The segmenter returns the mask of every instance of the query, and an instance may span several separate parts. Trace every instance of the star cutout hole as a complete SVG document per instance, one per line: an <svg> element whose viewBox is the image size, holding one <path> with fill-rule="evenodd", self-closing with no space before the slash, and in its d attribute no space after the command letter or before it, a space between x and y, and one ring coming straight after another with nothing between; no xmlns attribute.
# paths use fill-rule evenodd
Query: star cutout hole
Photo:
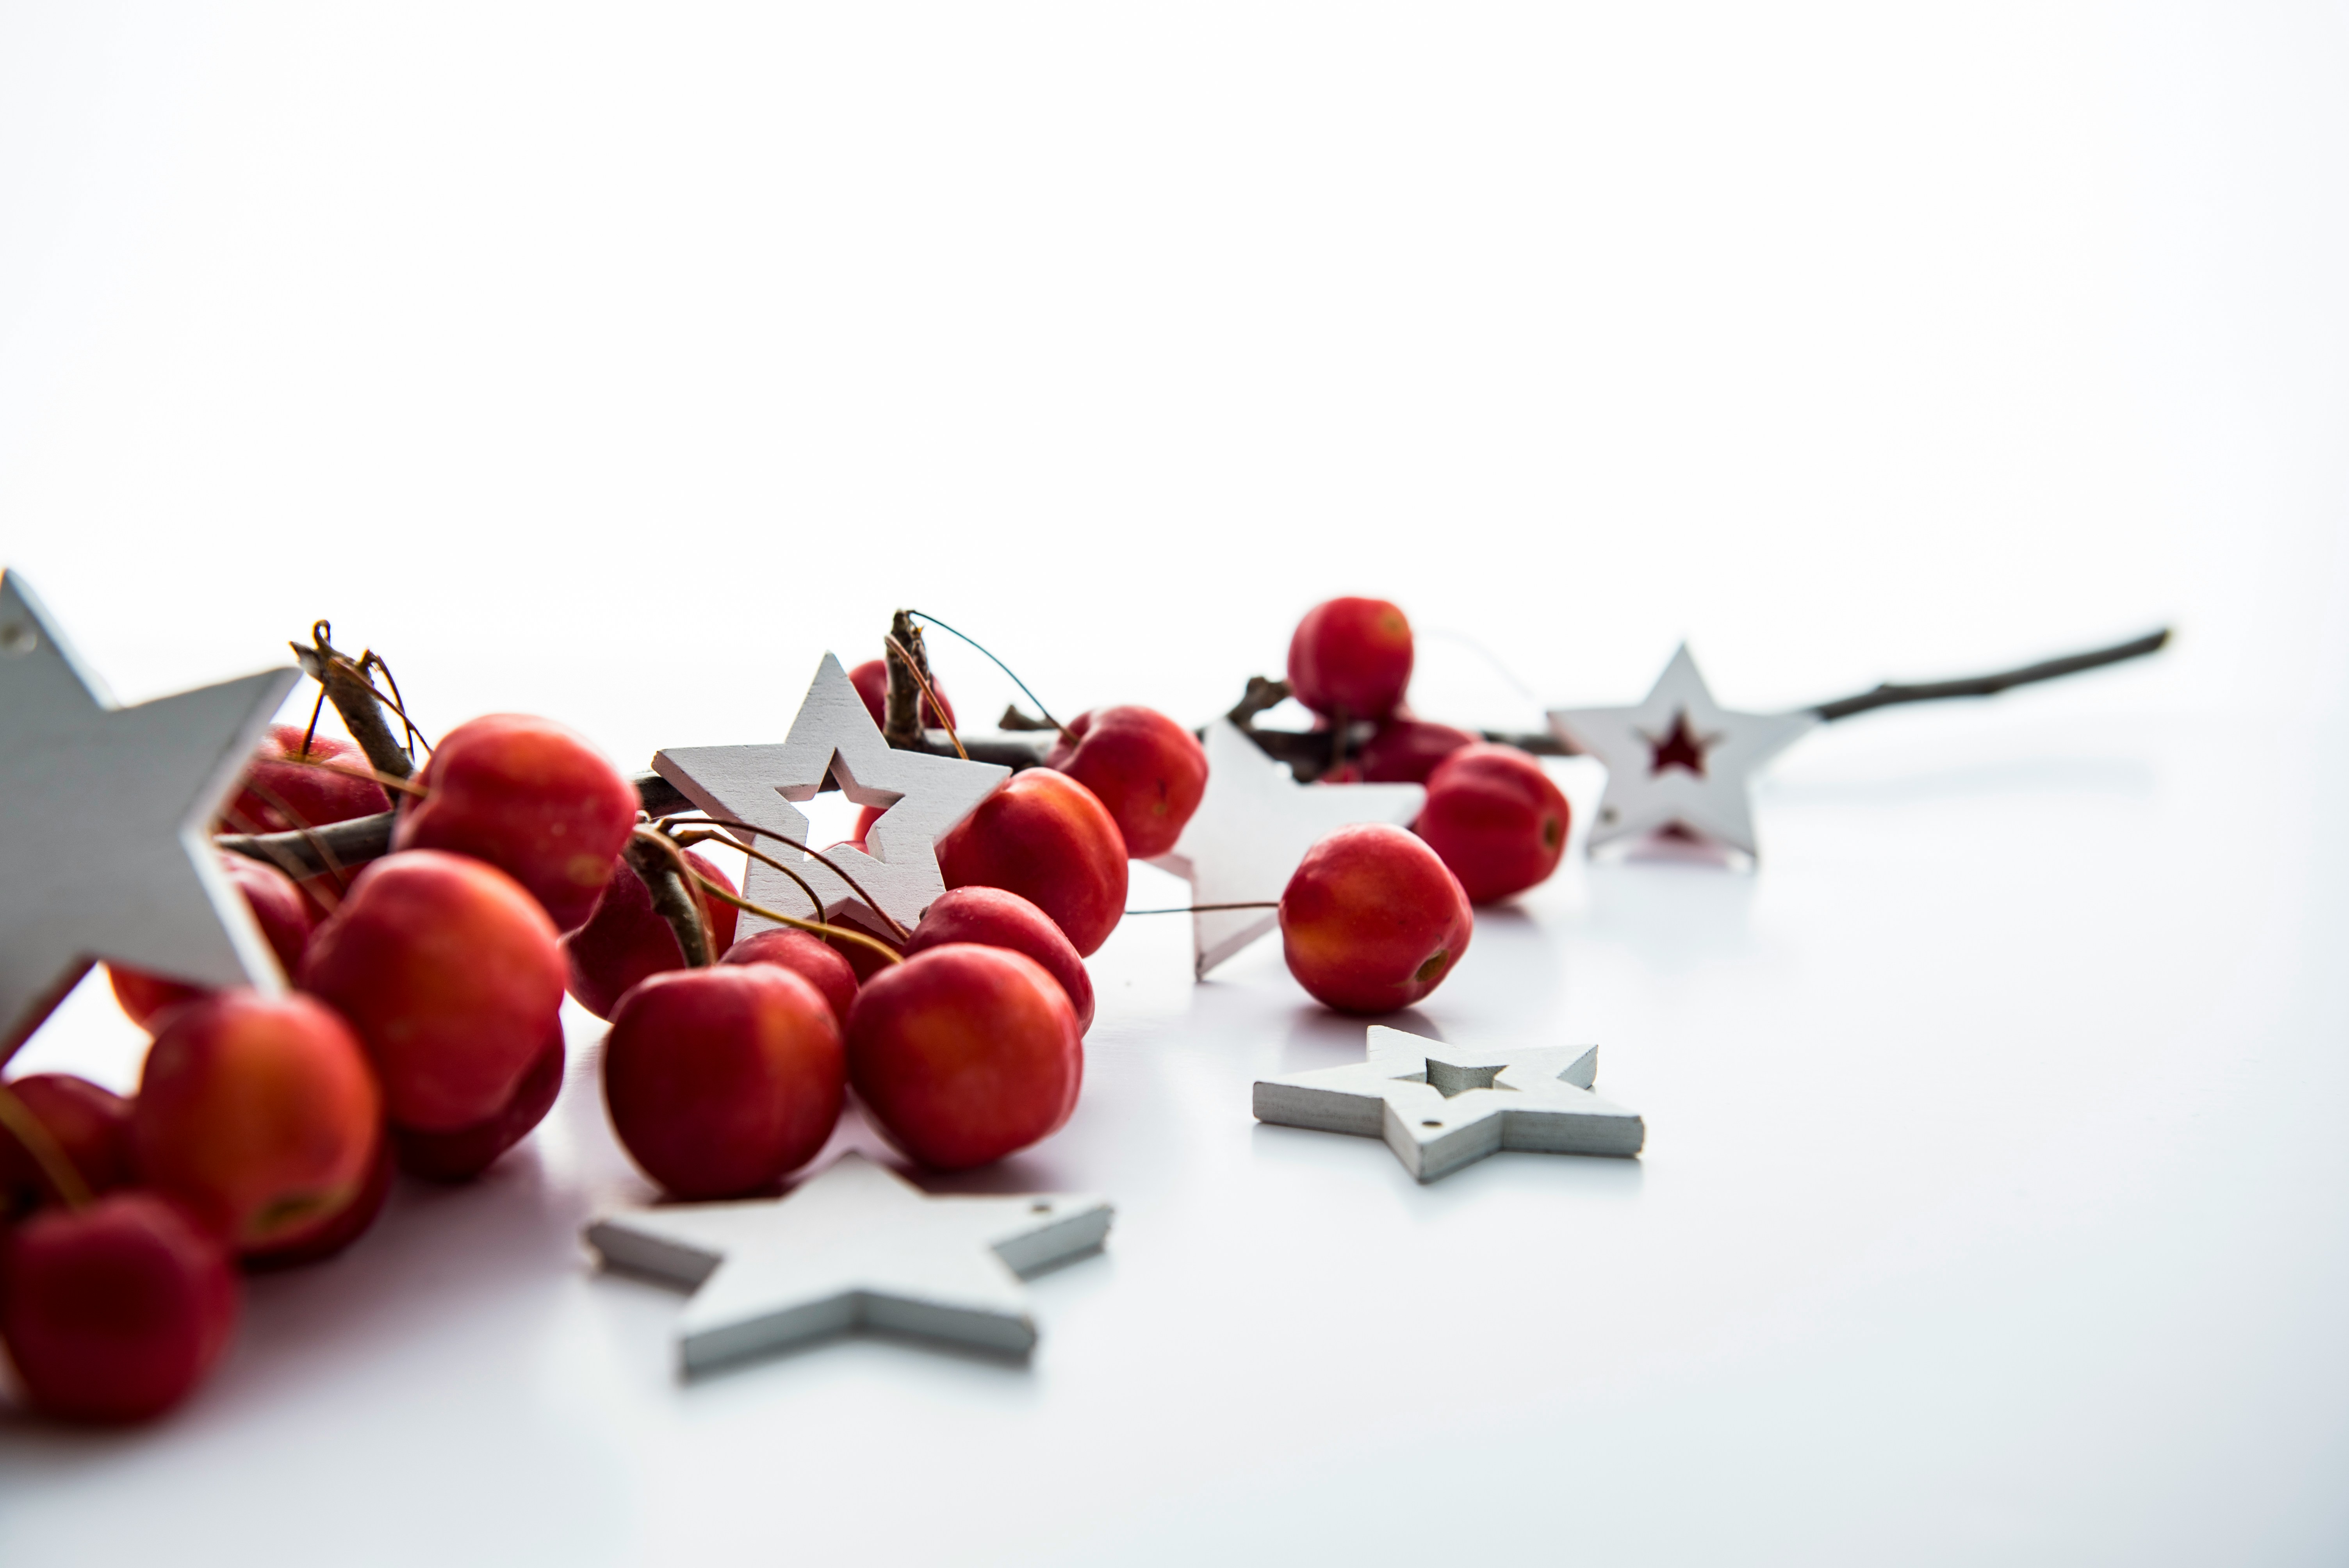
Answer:
<svg viewBox="0 0 2349 1568"><path fill-rule="evenodd" d="M1721 734L1700 735L1691 728L1686 708L1675 709L1671 726L1662 737L1638 732L1651 748L1651 777L1659 776L1671 768L1680 768L1698 777L1704 778L1706 752L1723 738Z"/></svg>
<svg viewBox="0 0 2349 1568"><path fill-rule="evenodd" d="M834 786L778 790L799 808L807 823L807 843L822 851L852 841L860 809L870 805L886 810L904 798L900 792L857 786L844 758L836 752L825 772L826 782ZM873 853L875 848L867 841L867 853ZM777 852L771 844L768 852Z"/></svg>

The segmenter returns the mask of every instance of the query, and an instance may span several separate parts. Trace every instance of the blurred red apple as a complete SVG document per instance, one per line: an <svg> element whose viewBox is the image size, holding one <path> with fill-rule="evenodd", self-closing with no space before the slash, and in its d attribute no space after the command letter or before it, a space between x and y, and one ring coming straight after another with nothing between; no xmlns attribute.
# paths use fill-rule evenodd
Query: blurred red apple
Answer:
<svg viewBox="0 0 2349 1568"><path fill-rule="evenodd" d="M1472 902L1485 903L1537 885L1555 872L1565 851L1569 823L1569 803L1533 756L1515 747L1480 743L1454 751L1429 776L1427 799L1414 829L1453 872Z"/></svg>
<svg viewBox="0 0 2349 1568"><path fill-rule="evenodd" d="M1081 956L1098 950L1122 918L1128 883L1126 846L1116 822L1088 788L1047 767L1019 771L936 842L937 857L947 887L986 886L1006 889L1034 903L1057 923Z"/></svg>
<svg viewBox="0 0 2349 1568"><path fill-rule="evenodd" d="M347 1249L369 1229L384 1209L393 1182L395 1163L388 1132L379 1131L365 1178L352 1199L296 1233L266 1248L244 1253L237 1261L245 1273L273 1272L326 1260Z"/></svg>
<svg viewBox="0 0 2349 1568"><path fill-rule="evenodd" d="M1381 823L1340 828L1309 851L1283 892L1278 913L1287 961L1294 976L1315 998L1340 1011L1370 1015L1394 1011L1418 1001L1440 985L1465 951L1474 924L1469 902L1457 881L1428 845L1400 828Z"/></svg>
<svg viewBox="0 0 2349 1568"><path fill-rule="evenodd" d="M969 943L1017 951L1039 963L1061 986L1076 1015L1081 1034L1089 1028L1094 1015L1095 995L1085 964L1061 930L1032 903L1003 889L973 886L950 890L928 906L905 949L907 956L951 943Z"/></svg>
<svg viewBox="0 0 2349 1568"><path fill-rule="evenodd" d="M364 868L337 913L316 932L304 965L302 985L337 1008L353 1026L376 1068L390 1120L427 1132L462 1130L502 1113L538 1057L561 1006L566 967L554 927L539 903L504 872L464 856L420 849L390 855Z"/></svg>
<svg viewBox="0 0 2349 1568"><path fill-rule="evenodd" d="M603 1057L606 1102L616 1132L636 1163L667 1193L681 1199L722 1199L761 1191L813 1157L830 1137L843 1104L843 1049L839 1026L823 995L797 974L772 963L756 963L667 973L649 977L621 1000Z"/></svg>
<svg viewBox="0 0 2349 1568"><path fill-rule="evenodd" d="M309 995L265 997L242 988L219 992L172 1012L149 1051L133 1111L132 1134L137 1165L143 1182L178 1200L240 1252L259 1251L286 1242L341 1208L357 1194L375 1154L383 1105L357 1037L331 1008Z"/></svg>
<svg viewBox="0 0 2349 1568"><path fill-rule="evenodd" d="M848 959L815 935L786 927L763 931L735 944L719 962L727 965L773 964L793 972L817 988L843 1028L861 982ZM876 967L885 961L874 958Z"/></svg>
<svg viewBox="0 0 2349 1568"><path fill-rule="evenodd" d="M1360 753L1360 771L1362 781L1423 783L1445 757L1461 748L1477 743L1475 735L1449 726L1398 716L1383 722Z"/></svg>
<svg viewBox="0 0 2349 1568"><path fill-rule="evenodd" d="M305 725L273 726L247 765L244 785L221 814L229 831L264 833L318 827L389 810L392 803L384 787L371 778L335 771L334 768L372 771L366 754L349 740L324 734L313 735L304 749ZM333 768L306 765L310 763L329 763Z"/></svg>
<svg viewBox="0 0 2349 1568"><path fill-rule="evenodd" d="M568 728L541 717L493 714L460 726L444 738L415 780L430 790L428 799L405 799L392 841L395 851L430 849L469 854L508 873L541 903L559 931L572 931L587 922L630 835L640 805L634 787L598 753Z"/></svg>
<svg viewBox="0 0 2349 1568"><path fill-rule="evenodd" d="M28 1075L10 1081L5 1087L43 1126L93 1192L102 1193L130 1183L135 1179L130 1137L131 1102L75 1075L51 1072ZM30 1212L45 1203L62 1201L32 1153L5 1129L0 1129L0 1219Z"/></svg>
<svg viewBox="0 0 2349 1568"><path fill-rule="evenodd" d="M1407 687L1413 662L1412 628L1399 607L1383 600L1344 596L1320 603L1309 611L1293 634L1287 670L1292 693L1301 704L1319 714L1356 719L1383 719L1399 705Z"/></svg>
<svg viewBox="0 0 2349 1568"><path fill-rule="evenodd" d="M542 1121L560 1094L566 1059L564 1037L559 1017L505 1104L492 1115L475 1123L452 1130L424 1131L392 1123L388 1135L399 1168L410 1174L439 1182L461 1183L479 1175Z"/></svg>
<svg viewBox="0 0 2349 1568"><path fill-rule="evenodd" d="M655 910L648 888L625 858L616 861L605 891L587 923L564 939L571 995L598 1018L607 1018L627 989L650 975L686 966L675 933ZM713 959L723 954L734 941L740 913L735 906L705 895L701 901L710 932ZM685 860L697 872L733 893L736 886L714 863L693 851L685 851Z"/></svg>
<svg viewBox="0 0 2349 1568"><path fill-rule="evenodd" d="M1046 763L1093 791L1119 827L1129 858L1148 859L1169 851L1196 809L1206 788L1207 765L1204 748L1194 736L1160 712L1143 707L1119 706L1080 714L1051 749Z"/></svg>
<svg viewBox="0 0 2349 1568"><path fill-rule="evenodd" d="M955 1170L986 1163L1036 1142L1061 1126L1073 1109L1081 1082L1082 1053L1077 1017L1061 985L1036 961L1005 948L951 943L925 951L868 981L852 1009L847 1040L850 1078L861 1100L897 1146L932 1169Z"/></svg>
<svg viewBox="0 0 2349 1568"><path fill-rule="evenodd" d="M0 1235L0 1330L34 1408L55 1417L98 1423L151 1418L181 1400L201 1382L228 1342L237 1315L239 1286L221 1243L181 1209L161 1195L136 1190L109 1194L85 1209L49 1208Z"/></svg>
<svg viewBox="0 0 2349 1568"><path fill-rule="evenodd" d="M235 853L222 853L220 861L248 905L286 977L297 975L313 927L314 907L289 876L267 864ZM119 1004L133 1021L147 1028L163 1009L211 994L210 989L109 963L107 975Z"/></svg>

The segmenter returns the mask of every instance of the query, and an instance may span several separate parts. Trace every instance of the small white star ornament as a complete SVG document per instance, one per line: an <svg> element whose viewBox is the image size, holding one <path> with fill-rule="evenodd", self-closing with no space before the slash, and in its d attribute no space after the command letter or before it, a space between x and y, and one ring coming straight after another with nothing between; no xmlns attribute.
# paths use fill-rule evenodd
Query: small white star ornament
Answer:
<svg viewBox="0 0 2349 1568"><path fill-rule="evenodd" d="M1203 738L1209 769L1205 794L1173 850L1150 862L1189 881L1195 904L1208 905L1278 901L1303 857L1317 841L1340 827L1369 822L1407 825L1415 819L1425 799L1424 788L1415 784L1299 785L1288 767L1268 757L1227 718L1209 724ZM1195 973L1201 977L1278 924L1277 911L1262 909L1203 909L1194 913Z"/></svg>
<svg viewBox="0 0 2349 1568"><path fill-rule="evenodd" d="M5 1062L97 960L111 960L202 986L250 985L272 995L284 989L282 972L244 902L220 865L207 831L268 722L300 675L285 667L123 708L114 705L101 682L80 664L32 591L14 572L0 573L0 1062Z"/></svg>
<svg viewBox="0 0 2349 1568"><path fill-rule="evenodd" d="M1079 1195L931 1197L882 1165L851 1151L781 1199L657 1206L606 1216L587 1228L585 1240L610 1264L692 1289L677 1334L681 1376L860 1326L936 1338L1020 1357L1039 1339L1019 1278L1102 1246L1114 1213L1107 1201Z"/></svg>
<svg viewBox="0 0 2349 1568"><path fill-rule="evenodd" d="M890 918L910 930L945 889L935 851L935 841L968 815L1010 776L1009 768L890 748L835 656L827 652L783 743L673 748L657 753L653 768L709 814L807 841L808 820L792 803L812 799L830 775L856 805L886 808L865 836L869 852L812 845L846 867ZM854 919L865 902L829 868L775 841L739 830L735 836L777 859L791 861L823 902L823 919ZM750 862L744 897L795 915L806 908L807 896L782 873L755 861ZM773 923L744 913L740 931L746 935Z"/></svg>
<svg viewBox="0 0 2349 1568"><path fill-rule="evenodd" d="M1675 829L1758 858L1748 796L1749 779L1759 769L1822 721L1819 711L1807 709L1780 714L1752 714L1723 709L1714 702L1685 645L1682 645L1642 703L1631 707L1551 710L1547 720L1561 740L1600 759L1608 769L1605 789L1588 842L1593 851L1615 841Z"/></svg>
<svg viewBox="0 0 2349 1568"><path fill-rule="evenodd" d="M1596 1046L1530 1048L1495 1054L1463 1052L1390 1026L1371 1026L1365 1062L1257 1080L1253 1088L1253 1114L1264 1122L1383 1139L1407 1171L1421 1182L1431 1181L1500 1150L1630 1157L1639 1154L1645 1141L1642 1118L1592 1093L1597 1060Z"/></svg>

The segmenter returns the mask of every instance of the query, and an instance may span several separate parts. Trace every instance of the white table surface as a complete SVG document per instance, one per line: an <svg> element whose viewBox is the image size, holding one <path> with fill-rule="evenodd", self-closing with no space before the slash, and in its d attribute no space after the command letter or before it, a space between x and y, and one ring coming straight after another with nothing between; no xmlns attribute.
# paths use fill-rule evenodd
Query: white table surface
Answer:
<svg viewBox="0 0 2349 1568"><path fill-rule="evenodd" d="M1455 1040L1600 1041L1600 1088L1649 1118L1637 1163L1506 1154L1421 1190L1379 1144L1252 1123L1253 1077L1343 1059L1361 1033L1310 1006L1265 945L1194 985L1180 920L1131 921L1100 954L1085 1099L1063 1133L971 1183L1103 1191L1121 1206L1108 1251L1035 1282L1042 1346L1028 1367L859 1339L679 1387L667 1347L678 1296L593 1272L576 1237L591 1209L643 1191L604 1130L587 1018L553 1118L478 1187L399 1190L383 1223L341 1261L254 1284L237 1345L200 1398L151 1429L86 1434L0 1415L0 1563L1414 1563L2334 1564L2349 1558L2349 1018L2344 1018L2349 534L2349 41L2337 4L1325 7L1309 4L626 6L0 3L0 561L26 573L125 701L263 667L318 615L388 656L429 730L492 709L552 714L633 765L659 747L776 739L823 650L872 657L893 607L928 608L992 643L1059 709L1139 700L1197 724L1279 663L1297 615L1332 593L1394 596L1423 634L1413 699L1433 717L1524 727L1537 706L1635 701L1685 636L1723 702L1762 710L2180 627L2161 660L2046 690L1832 725L1775 763L1757 800L1762 870L1582 862L1479 931L1418 1026ZM85 990L22 1058L129 1082L139 1037ZM1016 695L982 660L938 638L947 689L978 718ZM1596 779L1560 769L1586 821ZM1180 890L1137 872L1136 908Z"/></svg>

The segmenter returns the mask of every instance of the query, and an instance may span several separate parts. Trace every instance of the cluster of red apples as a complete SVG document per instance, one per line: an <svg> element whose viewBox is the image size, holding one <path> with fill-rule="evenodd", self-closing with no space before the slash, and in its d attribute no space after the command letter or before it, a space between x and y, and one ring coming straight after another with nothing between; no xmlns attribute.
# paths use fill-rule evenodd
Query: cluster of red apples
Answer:
<svg viewBox="0 0 2349 1568"><path fill-rule="evenodd" d="M1095 999L1084 963L1123 917L1130 861L1172 850L1206 788L1206 757L1195 736L1154 709L1094 709L1062 728L1043 766L1020 770L935 845L947 891L912 928L879 936L761 909L768 928L736 939L744 905L730 880L665 823L647 822L636 788L577 735L544 718L492 715L451 730L411 779L380 775L355 745L296 726L273 729L222 821L241 833L305 832L395 810L386 854L298 879L259 858L222 857L293 986L288 995L204 990L117 966L109 975L120 1005L154 1037L133 1099L65 1073L23 1076L0 1099L0 1336L35 1406L64 1418L128 1421L166 1410L198 1386L228 1341L239 1305L238 1271L286 1268L333 1256L374 1222L398 1171L439 1182L475 1178L546 1116L564 1078L564 994L609 1022L602 1082L612 1126L634 1161L671 1197L702 1200L769 1193L825 1145L852 1088L874 1123L912 1159L938 1171L982 1165L1049 1136L1074 1111ZM1328 780L1413 779L1429 787L1415 834L1390 827L1345 828L1309 851L1278 904L1288 966L1312 995L1342 1011L1388 1013L1432 992L1466 949L1473 901L1508 895L1549 875L1565 846L1566 802L1531 758L1407 714L1412 634L1392 604L1341 598L1309 614L1291 644L1290 688L1331 727L1373 726L1368 745ZM689 883L688 932L630 851L650 839ZM890 675L878 659L851 676L879 723ZM952 705L931 686L924 722L951 727Z"/></svg>

